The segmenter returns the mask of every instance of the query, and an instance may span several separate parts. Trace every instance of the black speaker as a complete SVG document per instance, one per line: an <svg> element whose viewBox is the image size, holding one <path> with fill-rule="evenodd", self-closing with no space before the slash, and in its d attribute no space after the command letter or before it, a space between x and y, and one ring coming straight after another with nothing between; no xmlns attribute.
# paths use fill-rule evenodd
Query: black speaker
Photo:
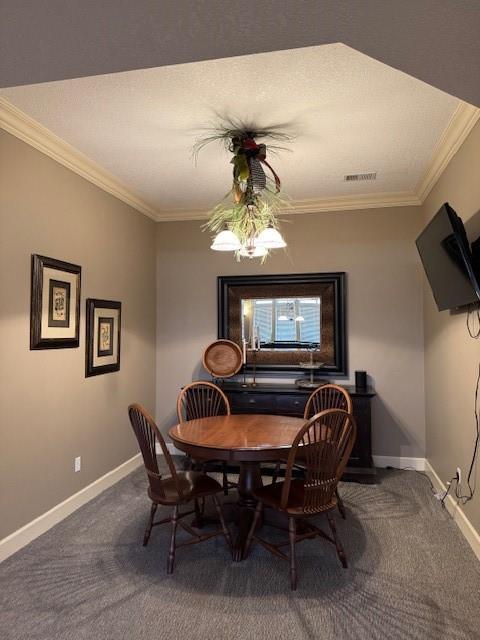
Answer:
<svg viewBox="0 0 480 640"><path fill-rule="evenodd" d="M367 373L364 371L356 371L355 374L355 385L356 389L361 390L366 390L367 388Z"/></svg>

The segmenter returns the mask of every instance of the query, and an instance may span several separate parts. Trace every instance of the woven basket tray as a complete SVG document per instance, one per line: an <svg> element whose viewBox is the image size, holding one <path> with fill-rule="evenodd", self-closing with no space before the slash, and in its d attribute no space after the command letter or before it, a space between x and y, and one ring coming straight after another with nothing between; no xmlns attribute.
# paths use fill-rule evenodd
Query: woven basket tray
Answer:
<svg viewBox="0 0 480 640"><path fill-rule="evenodd" d="M235 343L229 340L221 339L210 344L205 350L203 356L203 363L204 367L213 377L222 378L230 377L236 374L241 369L243 361L243 356L241 348Z"/></svg>

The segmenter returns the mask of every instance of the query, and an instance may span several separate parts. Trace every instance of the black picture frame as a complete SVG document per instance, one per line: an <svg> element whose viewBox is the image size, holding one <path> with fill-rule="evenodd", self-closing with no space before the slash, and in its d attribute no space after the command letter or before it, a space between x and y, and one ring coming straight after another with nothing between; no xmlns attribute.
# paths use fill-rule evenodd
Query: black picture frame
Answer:
<svg viewBox="0 0 480 640"><path fill-rule="evenodd" d="M85 369L85 377L89 377L121 370L120 369L121 327L121 302L101 299L88 298L86 302L86 346ZM108 327L109 343L106 348L102 348L102 325ZM106 364L102 364L102 357L110 359ZM101 309L101 315L96 316L95 311ZM107 314L109 310L113 311L112 315Z"/></svg>
<svg viewBox="0 0 480 640"><path fill-rule="evenodd" d="M249 287L286 285L290 287L314 284L329 286L332 292L333 308L333 319L332 323L334 356L333 362L322 367L321 376L339 377L348 375L346 321L346 272L325 272L319 273L285 274L238 276L218 276L217 282L218 338L223 339L233 339L229 321L232 301L235 296L235 287L244 289ZM256 370L268 374L280 374L292 371L305 373L299 366L272 363L262 364L256 362ZM247 370L251 370L253 365L247 365Z"/></svg>
<svg viewBox="0 0 480 640"><path fill-rule="evenodd" d="M81 270L81 266L37 254L32 254L31 259L31 298L30 321L30 350L65 348L75 348L79 346L80 320ZM44 287L44 271L47 267L59 273L48 280L48 286ZM75 287L72 293L72 284L68 279L73 276ZM60 333L59 329L65 329L61 333L70 335L50 335L56 332ZM74 305L74 314L72 323L71 310L72 305ZM57 296L57 305L55 305L55 296Z"/></svg>

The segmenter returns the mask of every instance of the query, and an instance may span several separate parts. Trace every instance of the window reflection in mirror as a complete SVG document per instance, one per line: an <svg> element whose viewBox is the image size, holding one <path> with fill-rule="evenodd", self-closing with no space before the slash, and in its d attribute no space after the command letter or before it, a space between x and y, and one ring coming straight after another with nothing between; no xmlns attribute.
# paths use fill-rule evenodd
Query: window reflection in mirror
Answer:
<svg viewBox="0 0 480 640"><path fill-rule="evenodd" d="M261 349L285 349L290 350L312 348L320 348L321 324L321 297L283 297L281 298L270 298L242 299L242 336L251 345L253 335L259 336Z"/></svg>

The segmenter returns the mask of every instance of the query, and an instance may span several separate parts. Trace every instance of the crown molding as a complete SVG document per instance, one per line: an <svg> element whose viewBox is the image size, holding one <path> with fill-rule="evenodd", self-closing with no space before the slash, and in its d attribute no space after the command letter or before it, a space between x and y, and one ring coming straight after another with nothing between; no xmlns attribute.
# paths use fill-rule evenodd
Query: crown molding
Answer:
<svg viewBox="0 0 480 640"><path fill-rule="evenodd" d="M97 186L155 221L159 219L158 212L128 189L115 177L75 148L31 118L6 100L0 97L0 128L15 136Z"/></svg>
<svg viewBox="0 0 480 640"><path fill-rule="evenodd" d="M394 207L409 206L419 206L421 203L418 199L415 194L407 192L392 192L390 193L384 193L353 196L342 196L331 198L323 198L299 200L292 201L292 207L281 211L282 215L289 214L304 214L333 211L345 211L349 210Z"/></svg>
<svg viewBox="0 0 480 640"><path fill-rule="evenodd" d="M0 97L0 127L127 204L157 222L200 220L206 219L210 212L206 209L187 209L161 210L155 209L132 192L115 177L100 166L6 100ZM433 187L480 117L480 110L469 104L461 102L456 109L436 146L424 176L419 182L414 192L402 192L299 200L291 201L290 206L280 213L286 215L408 206L421 206Z"/></svg>
<svg viewBox="0 0 480 640"><path fill-rule="evenodd" d="M436 183L479 119L480 117L480 109L464 102L460 102L443 133L439 139L432 154L430 162L422 179L418 184L415 191L422 204Z"/></svg>
<svg viewBox="0 0 480 640"><path fill-rule="evenodd" d="M321 198L290 201L290 206L280 211L280 215L311 214L325 212L397 207L408 206L420 206L422 203L414 193L399 192L397 193L383 193L372 195L346 196L331 198ZM210 210L204 209L178 209L169 211L161 211L158 218L158 222L186 221L191 220L203 220L209 217Z"/></svg>

